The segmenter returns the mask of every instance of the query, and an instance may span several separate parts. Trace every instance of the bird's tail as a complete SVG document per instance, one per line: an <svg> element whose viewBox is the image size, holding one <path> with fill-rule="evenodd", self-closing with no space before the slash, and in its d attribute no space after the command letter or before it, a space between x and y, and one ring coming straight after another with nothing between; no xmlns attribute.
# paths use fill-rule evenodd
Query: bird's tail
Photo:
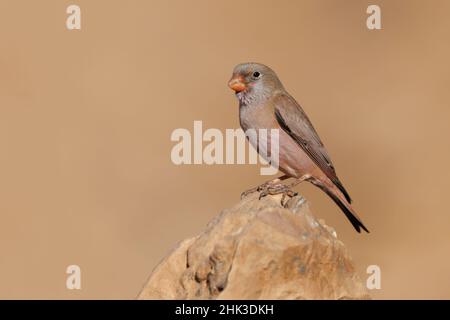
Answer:
<svg viewBox="0 0 450 320"><path fill-rule="evenodd" d="M347 200L344 194L332 183L324 183L320 181L310 181L314 184L320 188L336 203L346 216L356 230L357 232L361 233L361 228L369 234L369 231L364 225L361 220L353 209L351 205Z"/></svg>

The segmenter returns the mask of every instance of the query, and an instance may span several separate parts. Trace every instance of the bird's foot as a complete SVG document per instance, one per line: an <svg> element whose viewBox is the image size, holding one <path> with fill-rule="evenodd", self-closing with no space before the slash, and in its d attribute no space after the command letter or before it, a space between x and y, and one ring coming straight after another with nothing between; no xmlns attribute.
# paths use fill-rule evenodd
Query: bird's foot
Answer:
<svg viewBox="0 0 450 320"><path fill-rule="evenodd" d="M268 195L273 195L282 194L281 203L281 204L284 208L287 204L288 200L286 200L287 197L291 198L298 195L298 193L290 189L290 187L280 183L281 184L269 185L265 186L262 190L258 190L260 191L259 199L260 199Z"/></svg>
<svg viewBox="0 0 450 320"><path fill-rule="evenodd" d="M251 194L255 192L261 192L261 191L266 189L267 188L271 185L273 185L272 181L268 181L258 186L247 190L241 193L241 200L250 194Z"/></svg>

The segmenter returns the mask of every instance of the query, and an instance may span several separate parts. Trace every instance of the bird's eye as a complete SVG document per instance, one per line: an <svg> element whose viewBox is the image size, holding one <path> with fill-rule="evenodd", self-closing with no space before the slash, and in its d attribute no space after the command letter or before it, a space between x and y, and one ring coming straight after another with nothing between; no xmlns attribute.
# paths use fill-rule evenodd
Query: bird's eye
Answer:
<svg viewBox="0 0 450 320"><path fill-rule="evenodd" d="M255 71L252 76L255 78L259 78L261 75L261 73L257 71Z"/></svg>

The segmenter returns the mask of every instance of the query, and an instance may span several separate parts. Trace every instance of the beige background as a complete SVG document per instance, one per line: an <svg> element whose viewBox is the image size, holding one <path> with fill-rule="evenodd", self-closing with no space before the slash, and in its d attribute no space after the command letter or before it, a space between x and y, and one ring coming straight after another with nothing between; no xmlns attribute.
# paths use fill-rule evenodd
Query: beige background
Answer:
<svg viewBox="0 0 450 320"><path fill-rule="evenodd" d="M66 8L73 1L1 1L0 11L0 298L135 298L152 268L179 240L197 234L221 209L234 205L242 191L267 179L259 175L258 165L174 166L170 159L170 133L176 128L192 128L194 120L204 120L204 127L231 128L238 127L238 103L226 84L236 63L252 60L273 66L292 95L304 106L331 154L338 173L355 201L355 207L372 233L358 235L336 207L322 192L307 184L298 189L309 199L316 214L336 228L339 237L346 243L363 278L367 265L376 264L382 268L382 289L372 293L375 298L450 298L449 170L450 34L450 1L241 1L75 1L82 9L82 31L69 31L65 28ZM82 267L82 291L70 291L65 288L65 268L72 263ZM382 31L370 31L365 27L366 7L374 2L382 7Z"/></svg>

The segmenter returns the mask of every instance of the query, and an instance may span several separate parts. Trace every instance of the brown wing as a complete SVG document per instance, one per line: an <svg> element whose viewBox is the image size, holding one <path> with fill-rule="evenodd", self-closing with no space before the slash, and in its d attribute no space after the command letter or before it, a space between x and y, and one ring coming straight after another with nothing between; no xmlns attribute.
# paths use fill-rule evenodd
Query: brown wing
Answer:
<svg viewBox="0 0 450 320"><path fill-rule="evenodd" d="M341 191L344 195L349 203L351 203L351 198L337 177L334 167L328 154L322 142L306 114L297 102L290 96L286 94L280 94L274 98L275 114L276 118L281 128L293 138L297 143L309 156L326 175Z"/></svg>

